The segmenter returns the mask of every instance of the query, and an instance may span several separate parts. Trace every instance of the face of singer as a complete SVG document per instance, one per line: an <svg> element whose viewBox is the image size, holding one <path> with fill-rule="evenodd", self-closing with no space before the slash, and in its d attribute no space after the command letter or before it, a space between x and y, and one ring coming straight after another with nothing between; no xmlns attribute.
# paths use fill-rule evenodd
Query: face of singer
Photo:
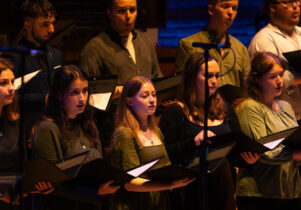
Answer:
<svg viewBox="0 0 301 210"><path fill-rule="evenodd" d="M214 60L212 60L208 62L208 75L209 75L208 79L209 95L210 95L214 94L217 89L218 85L219 77L219 71L220 71L218 63ZM196 80L199 94L201 99L204 99L205 95L205 63L203 63L200 67L200 69L197 75L197 76Z"/></svg>
<svg viewBox="0 0 301 210"><path fill-rule="evenodd" d="M262 90L263 98L272 96L276 97L281 95L282 91L284 74L284 70L282 66L278 64L274 64L273 68L268 72L261 77L258 81L258 83L260 86Z"/></svg>
<svg viewBox="0 0 301 210"><path fill-rule="evenodd" d="M5 69L7 70L3 70L0 75L0 106L1 108L6 105L10 104L13 102L14 92L15 94L14 80L15 78L13 72L9 69Z"/></svg>
<svg viewBox="0 0 301 210"><path fill-rule="evenodd" d="M47 17L42 17L40 16L36 18L31 18L28 20L24 22L24 24L26 31L26 36L28 40L29 41L33 42L37 47L42 44L49 40L54 32L54 23L56 19L52 14L51 16Z"/></svg>
<svg viewBox="0 0 301 210"><path fill-rule="evenodd" d="M88 97L88 81L86 80L82 80L78 78L79 79L74 80L69 87L64 93L64 109L67 114L69 119L75 119L78 114L82 113L85 109Z"/></svg>
<svg viewBox="0 0 301 210"><path fill-rule="evenodd" d="M209 4L208 7L208 12L210 16L211 21L215 22L213 23L218 23L221 27L226 28L226 29L230 27L235 19L237 14L239 0L218 0L218 1L215 5Z"/></svg>
<svg viewBox="0 0 301 210"><path fill-rule="evenodd" d="M111 26L115 31L119 33L120 36L128 36L131 31L133 30L135 23L135 22L137 15L137 5L136 0L113 0L113 2L112 9L108 9L107 11L107 15L109 18L111 22Z"/></svg>
<svg viewBox="0 0 301 210"><path fill-rule="evenodd" d="M299 23L300 13L300 3L299 1L295 1L290 4L280 3L275 4L271 4L270 7L271 14L272 16L283 24L290 26L295 26ZM285 1L279 0L276 2L287 2Z"/></svg>
<svg viewBox="0 0 301 210"><path fill-rule="evenodd" d="M157 104L156 91L154 87L151 83L147 82L142 85L138 93L134 96L128 99L127 103L132 109L140 119L144 119L146 117L154 114L156 109Z"/></svg>

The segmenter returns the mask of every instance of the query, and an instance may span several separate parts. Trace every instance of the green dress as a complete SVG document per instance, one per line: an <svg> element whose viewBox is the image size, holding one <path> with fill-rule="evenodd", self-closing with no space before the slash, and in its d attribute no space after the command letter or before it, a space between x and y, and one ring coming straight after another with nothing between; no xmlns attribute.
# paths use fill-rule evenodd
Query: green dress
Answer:
<svg viewBox="0 0 301 210"><path fill-rule="evenodd" d="M143 147L140 143L135 137L134 133L131 129L127 128L118 128L115 132L115 140L112 151L112 163L117 167L125 171L132 169L157 158L164 156L151 170L165 166L170 165L170 163L164 144L153 146L147 146ZM129 192L124 189L120 189L116 194L111 209L128 210L158 210L162 209L166 210L170 209L168 191L164 191L142 192ZM163 143L163 136L159 128L156 128L156 132L158 136Z"/></svg>
<svg viewBox="0 0 301 210"><path fill-rule="evenodd" d="M299 162L292 160L292 153L283 145L281 145L276 148L263 154L259 160L255 164L239 169L237 180L237 196L246 197L257 197L281 199L288 199L301 198L301 181L298 168ZM256 140L262 137L294 127L298 126L294 113L289 103L279 100L277 102L280 108L276 111L271 109L261 103L257 102L252 99L246 99L238 108L237 113L242 132Z"/></svg>

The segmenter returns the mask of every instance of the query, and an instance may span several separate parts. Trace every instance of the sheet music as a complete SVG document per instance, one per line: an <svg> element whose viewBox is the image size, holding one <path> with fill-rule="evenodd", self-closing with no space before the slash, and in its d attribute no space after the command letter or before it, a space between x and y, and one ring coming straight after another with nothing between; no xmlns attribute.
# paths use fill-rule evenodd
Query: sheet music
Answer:
<svg viewBox="0 0 301 210"><path fill-rule="evenodd" d="M106 92L108 93L101 93L91 94L90 97L89 103L92 107L93 106L98 109L102 110L106 110L107 107L112 93L110 92Z"/></svg>
<svg viewBox="0 0 301 210"><path fill-rule="evenodd" d="M127 174L131 175L135 177L137 177L144 173L146 171L157 163L160 159L156 159L158 160L155 160L151 162L146 164L134 169L127 172Z"/></svg>
<svg viewBox="0 0 301 210"><path fill-rule="evenodd" d="M236 144L234 143L231 144L220 148L218 148L214 150L209 152L208 157L208 161L211 161L217 159L226 157L226 156L234 146Z"/></svg>
<svg viewBox="0 0 301 210"><path fill-rule="evenodd" d="M25 84L38 74L41 70L37 70L37 71L31 73L24 76L24 84ZM20 78L15 79L14 84L16 90L20 88L22 84L21 85L22 81L22 77L18 77Z"/></svg>
<svg viewBox="0 0 301 210"><path fill-rule="evenodd" d="M264 144L264 146L270 149L273 149L282 142L285 138L282 138L277 140Z"/></svg>

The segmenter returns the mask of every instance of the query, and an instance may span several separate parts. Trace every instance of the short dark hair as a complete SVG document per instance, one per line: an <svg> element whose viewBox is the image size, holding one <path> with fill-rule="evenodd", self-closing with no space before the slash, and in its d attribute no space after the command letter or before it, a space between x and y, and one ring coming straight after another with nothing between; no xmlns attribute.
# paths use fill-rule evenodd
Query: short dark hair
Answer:
<svg viewBox="0 0 301 210"><path fill-rule="evenodd" d="M47 0L26 0L22 5L21 7L23 19L25 20L27 18L47 17L51 17L52 16L56 17L57 15L57 13L53 5Z"/></svg>

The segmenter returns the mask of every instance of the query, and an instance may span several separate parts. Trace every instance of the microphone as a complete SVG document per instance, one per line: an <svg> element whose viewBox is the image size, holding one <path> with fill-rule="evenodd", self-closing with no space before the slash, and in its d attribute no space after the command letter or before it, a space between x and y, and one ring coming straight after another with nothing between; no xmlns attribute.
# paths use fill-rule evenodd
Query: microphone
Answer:
<svg viewBox="0 0 301 210"><path fill-rule="evenodd" d="M228 45L218 44L210 43L194 42L192 44L193 47L198 47L202 48L206 50L206 49L208 50L212 48L230 48L230 46Z"/></svg>
<svg viewBox="0 0 301 210"><path fill-rule="evenodd" d="M1 51L10 52L22 54L30 54L32 56L42 55L46 54L42 51L34 49L21 48L15 47L0 46L0 53Z"/></svg>

